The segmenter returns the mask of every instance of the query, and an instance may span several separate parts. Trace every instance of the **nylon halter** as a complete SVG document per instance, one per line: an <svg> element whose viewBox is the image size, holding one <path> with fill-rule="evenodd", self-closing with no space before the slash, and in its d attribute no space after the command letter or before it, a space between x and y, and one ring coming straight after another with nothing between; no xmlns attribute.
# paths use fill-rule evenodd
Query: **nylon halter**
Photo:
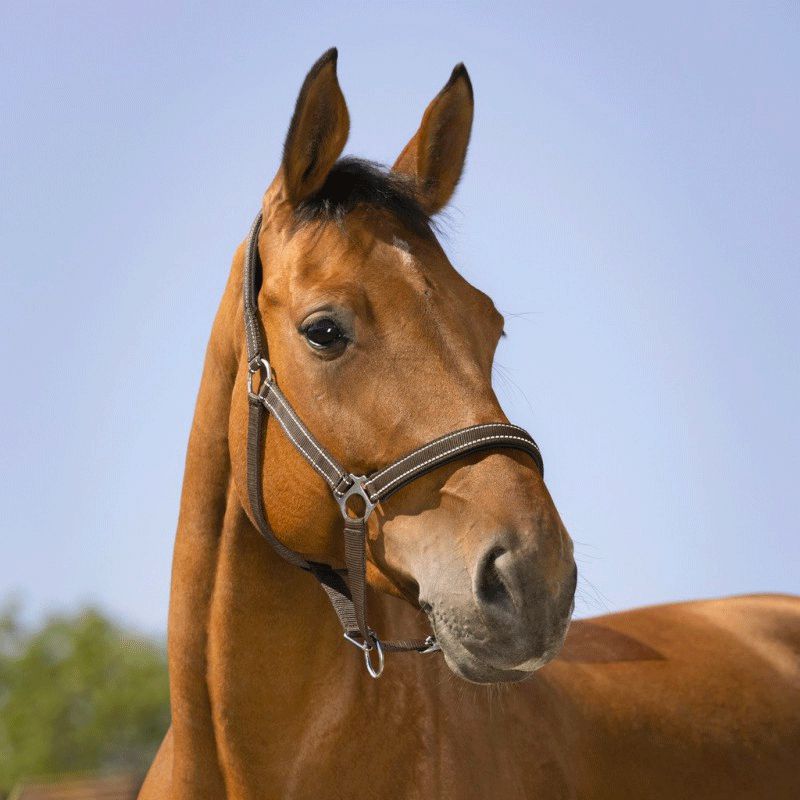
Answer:
<svg viewBox="0 0 800 800"><path fill-rule="evenodd" d="M422 640L382 641L368 625L365 585L367 520L376 506L408 483L440 466L470 454L499 449L514 449L529 453L541 475L543 467L540 451L532 437L520 427L501 422L474 425L437 438L367 476L350 473L328 453L303 423L279 388L269 362L257 304L261 275L258 239L263 216L259 212L250 230L245 259L243 282L243 301L249 376L247 389L249 402L247 457L247 483L252 516L260 533L279 555L289 563L313 574L327 593L344 631L344 638L362 651L368 672L374 678L380 677L384 666L384 652L413 651L430 654L440 648L433 634ZM338 570L329 565L307 560L275 537L266 519L262 491L263 438L268 414L273 416L298 451L327 484L342 513L346 569ZM364 508L354 512L347 502L355 495L361 498Z"/></svg>

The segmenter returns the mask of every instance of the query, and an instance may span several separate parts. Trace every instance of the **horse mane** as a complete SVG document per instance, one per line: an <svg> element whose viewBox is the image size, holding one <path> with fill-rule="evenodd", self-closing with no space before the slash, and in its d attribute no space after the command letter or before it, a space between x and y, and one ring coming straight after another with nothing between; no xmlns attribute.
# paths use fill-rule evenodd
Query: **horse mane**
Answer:
<svg viewBox="0 0 800 800"><path fill-rule="evenodd" d="M431 217L420 205L415 184L409 177L386 169L382 164L354 157L345 157L336 162L319 191L298 205L295 211L295 219L300 225L321 221L331 221L341 224L348 213L358 206L364 206L388 212L413 231L423 235L430 234L432 229Z"/></svg>

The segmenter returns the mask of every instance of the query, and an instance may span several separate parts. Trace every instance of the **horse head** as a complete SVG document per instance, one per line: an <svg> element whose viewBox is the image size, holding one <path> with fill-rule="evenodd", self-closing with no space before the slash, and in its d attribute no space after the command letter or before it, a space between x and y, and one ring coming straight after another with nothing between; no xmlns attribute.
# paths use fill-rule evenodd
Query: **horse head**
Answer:
<svg viewBox="0 0 800 800"><path fill-rule="evenodd" d="M336 76L336 50L329 51L314 65L303 84L285 142L282 165L264 196L258 250L264 269L258 303L273 369L287 399L327 451L358 474L367 474L439 435L474 424L507 421L490 382L494 354L504 322L490 298L463 278L450 263L435 234L434 216L449 202L463 170L473 119L473 92L467 70L460 64L425 111L419 128L388 172L360 159L340 158L349 132L349 113ZM559 652L572 613L576 576L572 544L539 472L527 454L493 449L440 467L394 494L369 518L367 580L372 588L404 599L427 614L448 664L455 673L474 682L515 681L528 676ZM310 559L340 565L343 560L340 511L325 484L272 421L266 439L262 488L266 516L276 538ZM233 403L231 422L232 462L239 465L248 409L243 398ZM239 366L242 381L247 373L247 355L242 348ZM246 480L235 465L240 492Z"/></svg>

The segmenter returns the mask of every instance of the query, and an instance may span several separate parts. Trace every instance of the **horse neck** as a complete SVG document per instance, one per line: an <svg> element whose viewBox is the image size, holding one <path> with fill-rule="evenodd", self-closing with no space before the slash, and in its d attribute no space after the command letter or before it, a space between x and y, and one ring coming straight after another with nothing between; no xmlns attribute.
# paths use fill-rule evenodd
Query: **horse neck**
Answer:
<svg viewBox="0 0 800 800"><path fill-rule="evenodd" d="M210 337L188 448L174 554L169 622L169 652L174 748L173 784L177 796L224 796L224 775L234 763L247 763L254 733L268 737L270 728L284 732L270 741L275 748L284 745L287 726L302 725L302 709L325 701L334 685L339 707L347 706L348 692L355 695L362 680L360 654L343 643L336 619L315 579L282 561L259 535L246 514L232 476L228 428L243 331L240 319L242 252L238 252ZM382 602L373 599L371 614L380 625L386 620ZM257 756L264 762L264 747Z"/></svg>

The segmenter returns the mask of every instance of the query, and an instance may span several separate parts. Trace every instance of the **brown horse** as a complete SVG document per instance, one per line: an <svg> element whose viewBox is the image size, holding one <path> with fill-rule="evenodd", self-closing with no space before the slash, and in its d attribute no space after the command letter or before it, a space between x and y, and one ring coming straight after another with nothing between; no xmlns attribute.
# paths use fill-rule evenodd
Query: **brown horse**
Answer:
<svg viewBox="0 0 800 800"><path fill-rule="evenodd" d="M175 551L169 624L172 724L142 789L142 798L532 798L800 798L800 602L793 597L763 596L669 605L574 623L558 658L576 587L572 545L539 473L526 455L501 450L474 455L436 470L391 497L368 521L370 623L387 638L436 631L442 654L388 654L385 675L377 681L367 676L360 654L345 642L325 595L311 576L283 562L254 527L246 486L247 360L242 312L243 254L240 247L213 327L190 440ZM388 173L353 159L339 161L350 128L347 109L336 76L336 52L331 50L312 68L299 95L278 174L264 196L259 251L264 270L258 305L280 387L303 420L339 462L367 473L440 434L474 423L505 420L491 387L491 360L504 323L489 299L453 269L431 230L430 218L448 202L460 177L471 129L474 97L466 70L460 65L425 112L419 129ZM341 516L325 484L270 418L261 484L269 526L280 541L316 560L342 566Z"/></svg>

